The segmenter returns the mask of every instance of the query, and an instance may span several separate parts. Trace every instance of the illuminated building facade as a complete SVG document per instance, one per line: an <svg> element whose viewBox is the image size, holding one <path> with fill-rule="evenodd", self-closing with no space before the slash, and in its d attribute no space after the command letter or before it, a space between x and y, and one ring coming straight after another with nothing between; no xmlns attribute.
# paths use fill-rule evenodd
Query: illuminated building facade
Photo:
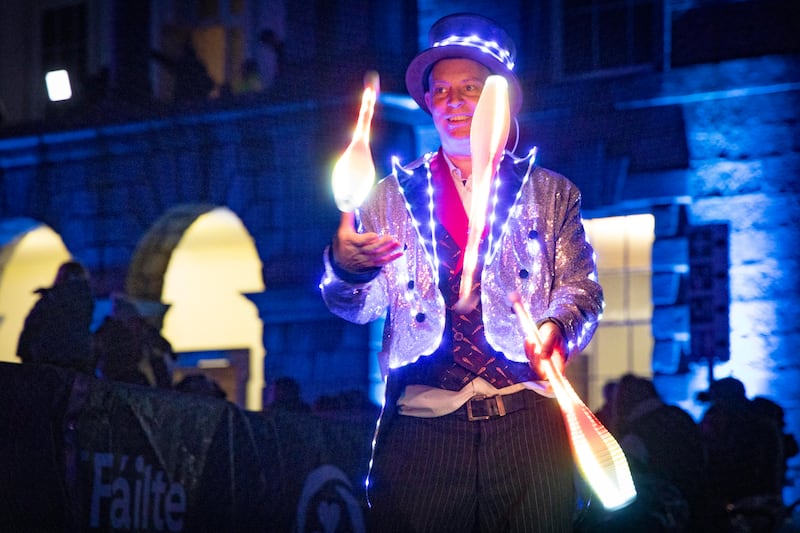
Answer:
<svg viewBox="0 0 800 533"><path fill-rule="evenodd" d="M612 306L606 310L607 329L575 367L577 388L597 407L603 381L629 371L652 376L666 398L699 413L694 395L708 386L707 358L712 353L716 378L734 375L745 383L748 394L774 397L787 411L788 430L800 435L800 322L797 318L800 253L800 135L800 30L793 0L725 2L639 0L620 8L614 2L437 2L424 0L383 3L355 1L301 3L285 1L151 2L146 6L90 0L66 2L5 2L0 9L0 315L0 359L9 361L22 316L9 315L14 260L39 261L37 244L24 241L36 228L44 230L50 269L70 255L89 266L101 305L116 290L127 290L168 331L183 319L209 337L175 332L171 339L180 351L209 361L245 351L250 357L230 379L247 381L246 405L260 407L259 388L283 374L297 377L309 398L352 388L368 391L377 381L371 365L376 329L345 324L327 313L317 294L322 252L339 217L328 186L332 162L348 141L363 72L378 69L384 95L377 110L373 134L377 168L386 173L390 154L407 160L429 146L434 134L425 114L409 105L402 83L405 64L426 41L425 29L443 13L475 9L503 23L519 46L518 70L526 92L519 124L519 150L538 145L539 163L567 175L583 189L586 219L649 216L644 257L616 251L598 255ZM47 102L43 79L47 70L68 67L77 83L72 101ZM210 85L196 78L194 97L179 90L186 43L191 43ZM205 264L219 262L220 271L197 272L197 287L182 288L177 260L188 255ZM212 319L208 325L176 316L187 304L180 294L195 296L187 308ZM48 283L52 273L24 269L31 285ZM630 232L642 219L628 218L615 231ZM229 283L215 283L226 269L235 269ZM253 327L239 334L236 325L250 321ZM242 313L234 325L224 319L231 313Z"/></svg>

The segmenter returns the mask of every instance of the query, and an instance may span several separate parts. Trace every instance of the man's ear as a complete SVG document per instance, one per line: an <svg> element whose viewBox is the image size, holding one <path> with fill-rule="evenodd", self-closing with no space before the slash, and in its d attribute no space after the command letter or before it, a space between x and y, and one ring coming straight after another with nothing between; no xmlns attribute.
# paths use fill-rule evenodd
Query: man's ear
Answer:
<svg viewBox="0 0 800 533"><path fill-rule="evenodd" d="M430 91L426 91L424 94L424 100L429 110L431 109L431 100Z"/></svg>

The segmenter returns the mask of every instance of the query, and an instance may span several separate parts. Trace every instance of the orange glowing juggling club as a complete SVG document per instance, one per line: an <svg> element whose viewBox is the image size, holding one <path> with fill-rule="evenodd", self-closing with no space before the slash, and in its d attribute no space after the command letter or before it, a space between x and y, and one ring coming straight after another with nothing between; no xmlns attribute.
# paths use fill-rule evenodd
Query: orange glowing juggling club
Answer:
<svg viewBox="0 0 800 533"><path fill-rule="evenodd" d="M634 501L637 495L627 460L621 448L616 440L594 414L582 401L560 370L556 367L550 358L541 360L541 367L552 388L561 409L575 460L584 478L607 510L621 509ZM509 297L527 340L541 347L541 340L538 329L517 293L512 293Z"/></svg>
<svg viewBox="0 0 800 533"><path fill-rule="evenodd" d="M490 75L486 80L472 118L470 134L470 144L472 164L472 193L468 229L468 238L464 253L464 260L459 292L459 299L454 308L460 312L467 312L473 308L476 303L473 291L473 280L478 260L479 250L484 231L492 179L497 169L508 138L510 126L510 112L507 79L498 75Z"/></svg>
<svg viewBox="0 0 800 533"><path fill-rule="evenodd" d="M376 173L370 147L370 128L375 106L379 92L379 74L374 71L368 71L365 76L360 110L351 142L335 164L332 175L332 186L335 202L340 211L344 213L351 213L362 204L374 184Z"/></svg>

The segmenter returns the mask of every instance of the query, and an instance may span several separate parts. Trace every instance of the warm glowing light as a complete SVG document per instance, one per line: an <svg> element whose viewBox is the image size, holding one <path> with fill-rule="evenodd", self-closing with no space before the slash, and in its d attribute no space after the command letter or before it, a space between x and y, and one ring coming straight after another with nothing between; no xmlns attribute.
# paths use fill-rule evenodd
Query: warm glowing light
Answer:
<svg viewBox="0 0 800 533"><path fill-rule="evenodd" d="M590 354L593 363L589 368L585 401L590 408L597 409L603 402L602 390L605 383L627 372L644 377L651 377L655 368L659 365L652 329L653 306L658 304L653 298L665 297L673 298L665 292L653 294L653 283L663 291L668 287L653 278L652 256L655 231L655 217L651 214L633 214L624 216L595 218L583 220L587 238L595 252L598 277L594 278L602 285L605 305L600 321L591 341L584 349L584 354ZM676 335L681 335L684 331L672 332L672 337L677 341ZM669 288L670 294L672 290L678 290L677 285ZM680 276L675 275L672 280L677 280ZM688 339L688 326L685 333Z"/></svg>
<svg viewBox="0 0 800 533"><path fill-rule="evenodd" d="M546 359L541 362L541 367L552 388L560 407L567 429L575 460L582 474L605 508L609 510L615 510L626 506L636 499L636 491L625 455L616 440L583 402L563 375L555 366L551 359ZM517 294L508 295L526 338L541 347L541 339L537 328L530 315Z"/></svg>
<svg viewBox="0 0 800 533"><path fill-rule="evenodd" d="M464 261L458 300L455 308L464 313L476 304L472 295L474 273L477 265L478 254L485 226L487 210L493 176L497 169L507 141L510 127L510 115L507 80L503 76L493 75L487 78L473 116L470 134L470 143L472 158L472 197L469 218L468 240L464 253Z"/></svg>
<svg viewBox="0 0 800 533"><path fill-rule="evenodd" d="M631 503L636 497L636 491L625 455L618 443L610 433L580 399L567 380L555 367L551 359L542 361L542 368L554 391L569 429L570 439L578 466L587 481L606 509L611 510L619 509Z"/></svg>
<svg viewBox="0 0 800 533"><path fill-rule="evenodd" d="M256 307L244 294L264 291L262 264L252 238L236 214L225 208L216 208L198 217L186 230L171 255L169 265L164 275L162 301L171 306L164 318L163 333L177 352L247 349L250 355L246 397L247 409L260 410L264 378L264 360L263 325ZM199 364L205 367L224 364L220 360L206 359Z"/></svg>
<svg viewBox="0 0 800 533"><path fill-rule="evenodd" d="M361 205L370 191L375 180L375 168L370 147L370 127L379 90L379 78L377 73L371 72L365 76L365 86L362 96L361 105L352 140L335 165L332 175L332 186L335 202L340 211L348 213L353 211Z"/></svg>
<svg viewBox="0 0 800 533"><path fill-rule="evenodd" d="M0 362L19 362L16 352L18 340L27 314L39 298L34 292L38 287L50 287L60 264L71 259L71 255L66 248L60 236L47 226L39 224L23 228L8 228L0 224L0 246L8 256L0 273Z"/></svg>

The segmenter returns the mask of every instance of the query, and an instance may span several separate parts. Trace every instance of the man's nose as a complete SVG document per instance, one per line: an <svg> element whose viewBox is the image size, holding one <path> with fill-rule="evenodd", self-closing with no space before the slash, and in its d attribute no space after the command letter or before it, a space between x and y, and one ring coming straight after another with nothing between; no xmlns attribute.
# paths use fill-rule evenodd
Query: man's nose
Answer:
<svg viewBox="0 0 800 533"><path fill-rule="evenodd" d="M449 95L448 102L449 107L459 107L464 103L464 99L462 95L458 91L454 91Z"/></svg>

